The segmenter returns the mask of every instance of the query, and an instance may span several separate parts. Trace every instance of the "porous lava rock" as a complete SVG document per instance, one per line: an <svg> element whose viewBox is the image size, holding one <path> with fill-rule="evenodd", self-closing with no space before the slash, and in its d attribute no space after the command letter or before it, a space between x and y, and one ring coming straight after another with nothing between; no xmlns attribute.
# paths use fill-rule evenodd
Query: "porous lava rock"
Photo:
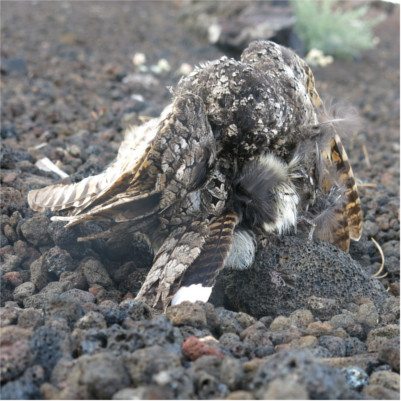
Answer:
<svg viewBox="0 0 401 401"><path fill-rule="evenodd" d="M211 298L212 302L218 305L222 303L229 309L245 311L249 314L258 318L270 315L282 315L289 316L294 310L303 308L311 310L318 316L326 320L329 314L339 313L342 307L363 297L367 297L371 299L379 306L388 296L381 282L372 278L361 265L352 259L350 255L327 243L322 241L309 242L296 236L287 236L282 238L270 236L265 246L259 249L255 262L249 269L243 271L224 269L219 276Z"/></svg>

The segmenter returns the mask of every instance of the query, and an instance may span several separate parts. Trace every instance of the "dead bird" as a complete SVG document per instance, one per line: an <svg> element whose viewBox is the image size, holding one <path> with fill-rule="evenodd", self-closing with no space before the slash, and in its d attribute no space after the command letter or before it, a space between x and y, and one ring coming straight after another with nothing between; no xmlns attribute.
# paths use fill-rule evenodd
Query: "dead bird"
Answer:
<svg viewBox="0 0 401 401"><path fill-rule="evenodd" d="M137 296L155 307L164 307L184 301L208 300L218 273L225 266L238 269L248 268L254 261L257 243L267 233L282 235L293 233L297 228L307 230L310 240L314 237L328 241L345 251L349 250L350 239L358 240L361 236L362 220L360 201L352 170L338 132L338 119L330 119L316 90L313 75L308 65L291 50L269 41L255 41L244 50L240 62L226 57L200 65L189 76L182 78L174 90L172 103L165 108L160 117L128 130L114 162L102 173L70 185L55 185L30 192L27 199L32 209L40 211L49 208L53 211L70 210L69 216L52 218L67 221L69 226L90 220L102 220L108 224L108 230L81 240L103 237L117 240L123 236L142 237L150 246L155 254L153 265Z"/></svg>

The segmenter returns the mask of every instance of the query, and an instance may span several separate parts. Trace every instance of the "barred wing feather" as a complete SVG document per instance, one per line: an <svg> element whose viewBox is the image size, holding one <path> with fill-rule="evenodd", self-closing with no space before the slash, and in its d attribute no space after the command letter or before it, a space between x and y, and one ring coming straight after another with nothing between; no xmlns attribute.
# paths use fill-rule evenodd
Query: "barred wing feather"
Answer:
<svg viewBox="0 0 401 401"><path fill-rule="evenodd" d="M74 208L73 215L77 215L86 209L100 203L114 194L123 191L131 182L133 178L143 165L145 159L151 148L151 145L158 131L158 125L168 112L170 108L167 106L160 118L151 120L143 126L130 128L126 133L125 138L120 147L115 161L103 172L94 176L88 177L77 183L68 185L57 184L36 190L30 191L28 195L28 202L31 208L38 211L43 211L47 208L53 211L56 211Z"/></svg>

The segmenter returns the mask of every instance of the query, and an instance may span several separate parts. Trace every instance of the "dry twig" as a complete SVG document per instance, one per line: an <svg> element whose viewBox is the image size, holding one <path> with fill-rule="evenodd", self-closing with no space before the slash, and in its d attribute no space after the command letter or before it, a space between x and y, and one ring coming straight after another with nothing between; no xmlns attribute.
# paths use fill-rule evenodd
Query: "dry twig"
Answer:
<svg viewBox="0 0 401 401"><path fill-rule="evenodd" d="M358 178L355 179L355 180L358 188L363 187L374 187L374 188L378 187L378 184L374 183L366 183L362 182L362 180Z"/></svg>
<svg viewBox="0 0 401 401"><path fill-rule="evenodd" d="M368 168L371 168L371 164L369 158L366 146L364 145L366 144L362 145L362 149L364 154L366 163Z"/></svg>

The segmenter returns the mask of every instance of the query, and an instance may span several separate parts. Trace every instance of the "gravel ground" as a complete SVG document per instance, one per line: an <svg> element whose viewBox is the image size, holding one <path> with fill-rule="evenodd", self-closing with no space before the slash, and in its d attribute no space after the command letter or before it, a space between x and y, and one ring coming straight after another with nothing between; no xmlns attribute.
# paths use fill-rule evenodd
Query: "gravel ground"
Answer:
<svg viewBox="0 0 401 401"><path fill-rule="evenodd" d="M100 171L115 157L125 127L158 115L171 98L168 90L188 68L200 62L221 57L223 53L196 34L184 28L178 17L185 2L2 2L1 65L2 112L1 137L1 244L0 373L1 399L399 399L399 259L399 6L379 6L388 16L376 29L380 44L357 60L335 61L330 67L314 69L320 95L354 106L361 117L361 129L344 140L359 186L364 216L364 234L347 255L323 243L306 244L295 237L276 241L273 251L260 251L257 268L241 277L226 271L220 278L213 304L184 304L168 308L165 315L133 299L153 259L142 244L76 243L76 237L96 228L93 224L68 230L49 220L50 215L34 214L26 203L27 191L56 182L60 177L35 168L35 161L47 156L70 176L62 182L74 182ZM378 270L383 259L370 238L374 237L384 251L384 277L380 281L368 278ZM294 274L302 266L302 275L289 286L281 286L279 277ZM272 257L284 262L272 271ZM142 68L139 53L147 55Z"/></svg>

